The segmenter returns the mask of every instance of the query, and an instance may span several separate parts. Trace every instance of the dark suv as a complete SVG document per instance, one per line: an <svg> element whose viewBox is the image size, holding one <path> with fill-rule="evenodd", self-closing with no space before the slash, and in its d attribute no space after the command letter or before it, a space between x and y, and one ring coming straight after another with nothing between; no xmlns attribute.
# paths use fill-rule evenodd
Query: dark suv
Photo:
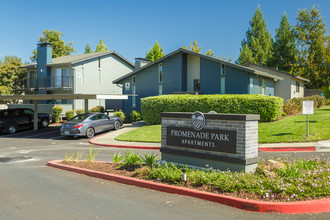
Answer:
<svg viewBox="0 0 330 220"><path fill-rule="evenodd" d="M33 124L34 114L33 110L28 108L19 108L17 109L12 109L0 110L0 132L5 132L9 134L13 134L17 132L17 130L32 128L33 128ZM51 120L50 114L44 113L39 113L38 116L38 121L39 127L48 127L49 124Z"/></svg>

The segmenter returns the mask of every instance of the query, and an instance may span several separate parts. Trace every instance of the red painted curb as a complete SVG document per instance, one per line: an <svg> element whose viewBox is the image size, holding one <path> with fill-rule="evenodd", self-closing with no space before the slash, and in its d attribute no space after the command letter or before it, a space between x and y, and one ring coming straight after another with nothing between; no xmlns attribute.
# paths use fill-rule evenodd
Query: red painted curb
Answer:
<svg viewBox="0 0 330 220"><path fill-rule="evenodd" d="M266 152L281 152L298 151L302 151L315 152L315 147L313 146L308 146L304 147L258 147L259 151Z"/></svg>
<svg viewBox="0 0 330 220"><path fill-rule="evenodd" d="M140 149L157 150L161 149L159 148L161 147L155 146L142 146L128 145L112 144L108 144L98 143L94 141L94 139L104 136L105 134L92 138L89 142L89 143L100 146L110 147L123 148Z"/></svg>
<svg viewBox="0 0 330 220"><path fill-rule="evenodd" d="M192 189L159 183L138 179L95 171L59 164L62 160L48 161L47 166L83 174L94 177L117 182L146 188L159 191L194 197L223 204L248 211L256 212L269 213L301 214L304 213L313 213L330 212L330 199L324 199L307 201L297 202L267 202L237 198L218 194L205 192Z"/></svg>

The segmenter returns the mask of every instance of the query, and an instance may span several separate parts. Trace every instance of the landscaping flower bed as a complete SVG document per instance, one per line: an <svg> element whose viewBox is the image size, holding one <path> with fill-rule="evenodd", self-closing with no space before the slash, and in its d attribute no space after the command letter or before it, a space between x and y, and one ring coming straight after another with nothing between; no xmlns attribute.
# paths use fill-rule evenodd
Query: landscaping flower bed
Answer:
<svg viewBox="0 0 330 220"><path fill-rule="evenodd" d="M302 159L297 159L285 157L272 160L264 160L260 162L256 172L247 173L215 170L210 167L203 169L195 169L176 165L171 163L159 162L154 163L157 158L155 154L151 155L146 154L144 158L132 151L128 150L124 155L118 154L112 155L113 162L106 162L80 161L79 158L67 157L62 163L66 165L108 173L147 180L191 188L204 191L233 196L246 199L251 199L264 201L281 202L312 200L324 198L329 198L330 192L330 163L329 159L321 159L317 157L313 157ZM184 182L182 176L183 172L184 167L187 178ZM94 152L90 150L90 155ZM85 157L90 159L90 156Z"/></svg>

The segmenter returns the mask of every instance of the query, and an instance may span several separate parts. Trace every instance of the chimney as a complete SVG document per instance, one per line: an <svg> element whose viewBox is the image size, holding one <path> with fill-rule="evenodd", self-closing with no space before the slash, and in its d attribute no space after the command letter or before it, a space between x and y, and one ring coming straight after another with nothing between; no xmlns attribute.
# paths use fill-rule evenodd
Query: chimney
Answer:
<svg viewBox="0 0 330 220"><path fill-rule="evenodd" d="M138 69L152 62L151 61L150 59L142 58L135 58L135 69Z"/></svg>
<svg viewBox="0 0 330 220"><path fill-rule="evenodd" d="M50 68L45 65L52 63L52 44L48 43L41 43L37 45L37 74L38 84L38 88L44 88L50 85L50 78L49 80L47 79L51 77L50 76Z"/></svg>

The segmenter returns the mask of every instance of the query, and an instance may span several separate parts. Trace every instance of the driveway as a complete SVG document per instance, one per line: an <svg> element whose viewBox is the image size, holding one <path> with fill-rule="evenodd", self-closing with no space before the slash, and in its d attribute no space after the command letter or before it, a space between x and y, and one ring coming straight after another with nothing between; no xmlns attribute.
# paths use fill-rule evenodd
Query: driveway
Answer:
<svg viewBox="0 0 330 220"><path fill-rule="evenodd" d="M180 196L116 183L93 178L78 174L52 168L46 166L47 161L64 158L65 153L74 151L87 153L90 147L87 138L73 139L59 136L58 127L50 127L37 131L26 131L13 135L0 135L0 219L28 219L73 219L163 219L281 219L330 219L330 214L281 215L277 214L263 214L247 212L219 204L185 196ZM99 151L96 160L111 160L111 153L124 151L126 149L98 147ZM134 150L142 154L158 151Z"/></svg>

